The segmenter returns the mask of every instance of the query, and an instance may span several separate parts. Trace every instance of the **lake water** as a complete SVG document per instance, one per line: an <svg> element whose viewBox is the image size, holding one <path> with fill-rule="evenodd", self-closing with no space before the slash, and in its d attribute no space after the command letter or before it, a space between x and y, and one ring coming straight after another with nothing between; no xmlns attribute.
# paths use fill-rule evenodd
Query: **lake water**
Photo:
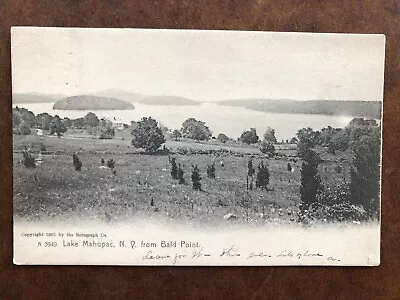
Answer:
<svg viewBox="0 0 400 300"><path fill-rule="evenodd" d="M131 110L93 111L99 118L104 117L124 123L130 124L130 121L138 121L143 117L151 116L164 125L172 129L180 129L183 121L190 117L200 120L206 123L215 136L222 132L235 139L244 131L252 127L256 128L258 135L262 136L266 128L269 126L275 129L275 135L278 140L285 139L291 139L300 128L309 127L318 130L329 125L333 127L344 127L351 121L352 117L348 116L335 116L304 114L287 114L260 112L240 107L219 105L215 103L203 103L197 106L170 106L148 105L140 103L134 103L135 109ZM13 104L13 107L17 106L26 108L36 114L46 112L52 115L59 115L60 117L77 118L82 117L90 111L78 110L53 110L53 103L41 103L27 104L23 104Z"/></svg>

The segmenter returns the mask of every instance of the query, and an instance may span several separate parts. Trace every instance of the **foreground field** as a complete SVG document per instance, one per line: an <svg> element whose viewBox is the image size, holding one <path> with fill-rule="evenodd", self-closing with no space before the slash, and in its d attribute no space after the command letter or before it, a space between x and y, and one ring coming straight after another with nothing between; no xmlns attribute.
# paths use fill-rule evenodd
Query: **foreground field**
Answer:
<svg viewBox="0 0 400 300"><path fill-rule="evenodd" d="M32 220L55 219L71 219L75 218L113 222L146 218L180 221L192 224L208 224L249 222L255 224L270 222L284 223L297 221L295 215L298 210L301 161L293 158L293 147L285 146L278 147L278 153L288 156L277 159L269 159L259 154L257 148L248 146L204 144L182 141L168 141L167 146L174 151L179 148L194 149L219 149L229 147L229 150L240 155L207 154L197 155L188 154L184 155L172 154L185 172L186 185L181 185L170 176L170 167L168 155L145 155L132 148L128 139L103 140L68 136L61 138L45 136L14 136L14 214L17 219ZM246 193L246 179L248 158L252 158L256 167L261 160L268 163L270 174L269 191L257 190ZM320 165L321 176L326 184L334 184L345 179L348 173L346 160L327 156L326 161ZM35 169L26 169L20 162L22 155L20 151L28 147L36 157L42 149L43 163ZM192 164L198 164L201 171L203 191L192 191L190 177ZM107 160L113 158L116 162L116 175L112 174L110 169L101 167L101 159ZM72 164L72 153L77 153L83 163L81 172L75 171ZM216 179L206 178L206 167L213 162L216 164ZM342 165L344 172L339 175L334 170L338 163ZM223 218L229 213L237 217L228 221ZM294 168L292 172L286 170L289 161Z"/></svg>

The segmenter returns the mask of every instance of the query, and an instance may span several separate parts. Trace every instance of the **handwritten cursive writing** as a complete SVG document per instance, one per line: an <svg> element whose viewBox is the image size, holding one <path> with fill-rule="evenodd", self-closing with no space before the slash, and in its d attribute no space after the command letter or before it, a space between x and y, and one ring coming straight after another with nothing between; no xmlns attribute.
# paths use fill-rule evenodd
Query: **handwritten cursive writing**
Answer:
<svg viewBox="0 0 400 300"><path fill-rule="evenodd" d="M154 255L153 256L152 251L148 251L146 255L141 258L144 260L155 260L171 258L171 256L169 255L160 255L156 254Z"/></svg>
<svg viewBox="0 0 400 300"><path fill-rule="evenodd" d="M301 253L302 252L298 252L297 254L297 258L300 259L304 257L322 257L323 255L319 253L315 253L309 252L307 249L306 251Z"/></svg>
<svg viewBox="0 0 400 300"><path fill-rule="evenodd" d="M223 256L232 257L236 257L240 256L240 252L239 254L236 249L235 250L234 245L233 245L228 249L223 249L222 254L221 252L220 257L225 257Z"/></svg>
<svg viewBox="0 0 400 300"><path fill-rule="evenodd" d="M192 259L197 258L203 257L201 256L207 257L212 256L208 253L203 253L203 247L199 250L197 250L193 251L192 255Z"/></svg>
<svg viewBox="0 0 400 300"><path fill-rule="evenodd" d="M247 258L248 259L250 259L256 257L266 257L270 258L271 256L271 255L263 253L264 252L256 253L251 252Z"/></svg>

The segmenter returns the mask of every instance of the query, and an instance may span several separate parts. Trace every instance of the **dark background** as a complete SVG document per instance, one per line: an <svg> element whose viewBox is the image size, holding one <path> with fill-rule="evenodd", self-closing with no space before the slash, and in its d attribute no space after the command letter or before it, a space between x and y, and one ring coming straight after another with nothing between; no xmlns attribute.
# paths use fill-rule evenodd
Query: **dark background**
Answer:
<svg viewBox="0 0 400 300"><path fill-rule="evenodd" d="M113 298L147 299L151 298L174 299L260 299L400 299L399 273L400 269L399 237L400 219L399 201L396 196L400 194L398 137L400 132L399 120L400 104L400 1L348 0L335 1L285 0L274 1L266 0L163 1L147 0L128 1L40 0L0 0L0 200L0 299L13 299L56 298L60 299ZM382 261L380 267L176 267L101 267L75 266L55 267L13 266L12 261L12 162L10 29L13 25L88 27L120 27L210 29L321 32L380 33L386 34L386 52L385 75L382 209Z"/></svg>

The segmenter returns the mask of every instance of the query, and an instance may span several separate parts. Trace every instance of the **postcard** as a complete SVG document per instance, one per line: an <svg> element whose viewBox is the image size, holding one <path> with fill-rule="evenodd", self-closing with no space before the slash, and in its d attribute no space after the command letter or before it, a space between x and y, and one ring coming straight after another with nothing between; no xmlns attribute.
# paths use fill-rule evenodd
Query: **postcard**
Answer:
<svg viewBox="0 0 400 300"><path fill-rule="evenodd" d="M385 36L378 34L341 34L238 31L135 29L12 27L11 32L12 64L13 198L14 232L14 263L20 265L268 266L277 265L375 266L380 264L381 157Z"/></svg>

